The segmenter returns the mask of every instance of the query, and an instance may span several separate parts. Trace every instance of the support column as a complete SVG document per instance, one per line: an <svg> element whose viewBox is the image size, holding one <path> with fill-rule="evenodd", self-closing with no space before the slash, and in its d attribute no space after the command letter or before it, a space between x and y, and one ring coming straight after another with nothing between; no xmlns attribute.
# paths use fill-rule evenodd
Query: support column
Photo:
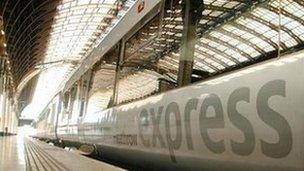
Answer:
<svg viewBox="0 0 304 171"><path fill-rule="evenodd" d="M5 119L5 123L4 127L5 133L7 136L10 131L9 128L10 122L9 124L10 120L11 111L10 107L11 109L10 102L10 98L8 94L8 98L6 102L6 106Z"/></svg>
<svg viewBox="0 0 304 171"><path fill-rule="evenodd" d="M86 115L87 111L89 96L89 89L92 76L92 70L88 70L85 74L83 78L83 93L81 99L81 115L79 116L84 117Z"/></svg>
<svg viewBox="0 0 304 171"><path fill-rule="evenodd" d="M69 122L72 124L77 124L79 115L79 102L81 90L81 81L79 80L75 83L77 83L72 90L71 99L71 114Z"/></svg>
<svg viewBox="0 0 304 171"><path fill-rule="evenodd" d="M3 29L3 20L1 16L0 17L0 98L0 133L8 134L12 133L13 129L12 124L13 124L13 120L11 119L15 116L13 116L16 112L14 107L13 100L15 90L12 73L11 69L12 69L11 65L10 60L6 51L6 44L5 33Z"/></svg>
<svg viewBox="0 0 304 171"><path fill-rule="evenodd" d="M5 103L5 93L4 95L5 89L4 91L5 87L5 59L0 53L0 133L1 135L4 131L4 119Z"/></svg>
<svg viewBox="0 0 304 171"><path fill-rule="evenodd" d="M6 110L7 105L6 107L7 101L7 96L6 92L3 92L2 97L2 104L1 104L2 106L2 110L0 111L1 113L0 112L1 116L1 120L0 127L1 125L0 132L3 132L4 134L5 130L5 125L6 119L5 114L6 116L6 112L7 108Z"/></svg>
<svg viewBox="0 0 304 171"><path fill-rule="evenodd" d="M125 53L125 40L121 40L119 47L119 55L117 59L116 66L115 76L113 92L113 101L112 106L114 106L118 104L118 100L119 84L119 76L121 69L122 64L124 59Z"/></svg>
<svg viewBox="0 0 304 171"><path fill-rule="evenodd" d="M79 77L81 78L77 81L77 93L76 100L77 104L75 105L76 109L76 110L75 114L74 114L77 119L77 123L78 121L78 119L80 115L81 110L80 112L81 101L83 90L83 77Z"/></svg>
<svg viewBox="0 0 304 171"><path fill-rule="evenodd" d="M6 58L0 57L0 94L2 94L4 90L4 69L5 59Z"/></svg>
<svg viewBox="0 0 304 171"><path fill-rule="evenodd" d="M10 110L9 119L9 123L8 125L9 131L12 135L13 133L13 124L14 110L13 105L13 101L11 98L10 105Z"/></svg>
<svg viewBox="0 0 304 171"><path fill-rule="evenodd" d="M203 0L183 0L182 4L183 20L183 30L182 43L180 53L179 69L178 76L178 86L180 87L185 86L191 83L191 78L193 66L194 58L194 54L197 35L197 29L198 23L202 16L202 12L203 10L204 4Z"/></svg>

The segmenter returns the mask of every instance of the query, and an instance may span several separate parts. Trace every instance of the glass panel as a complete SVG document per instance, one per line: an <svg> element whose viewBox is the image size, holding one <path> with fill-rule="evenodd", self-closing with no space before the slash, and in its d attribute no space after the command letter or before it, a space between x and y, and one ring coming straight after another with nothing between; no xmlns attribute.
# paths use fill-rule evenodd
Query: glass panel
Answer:
<svg viewBox="0 0 304 171"><path fill-rule="evenodd" d="M100 61L96 64L95 65L92 70L92 76L89 87L88 96L88 100L87 113L92 114L97 113L109 107L113 107L113 91L115 79L116 62L118 57L118 50L114 48L108 53L105 56L106 59Z"/></svg>
<svg viewBox="0 0 304 171"><path fill-rule="evenodd" d="M130 102L172 89L176 88L182 72L180 68L184 61L185 42L188 42L186 50L194 49L191 65L189 77L192 83L206 79L222 73L238 69L297 50L303 44L304 34L304 19L303 4L297 1L279 0L261 1L254 3L250 1L218 0L205 0L204 10L195 16L198 21L187 25L186 14L186 7L184 1L166 0L162 9L158 14L149 14L145 17L150 18L145 24L136 27L134 32L129 33L127 39L117 43L94 67L92 79L88 97L88 112L95 113L112 106ZM75 33L80 34L77 39L88 36L75 28L66 27L65 31L68 43ZM86 21L88 16L78 17L79 14L85 13L84 8L80 7L75 11L76 17L71 19L71 23ZM64 22L67 15L71 15L69 9L72 4L61 6L63 17L59 17L57 21ZM89 16L94 22L99 19L94 17L96 11L92 9ZM60 34L61 27L55 27L55 35ZM107 7L103 7L98 15L103 16ZM192 34L187 41L183 36L187 33ZM90 26L82 25L90 30ZM125 42L125 48L120 48ZM80 106L80 111L86 108ZM195 28L191 31L190 27Z"/></svg>
<svg viewBox="0 0 304 171"><path fill-rule="evenodd" d="M122 17L126 14L125 10L129 9L134 4L133 0L122 1L120 0L63 0L57 8L57 10L49 37L46 43L46 50L43 56L43 60L41 64L42 73L40 74L33 99L32 112L39 114L41 111L54 95L60 86L66 82L77 66L83 60L108 32L108 29L112 29L119 20L117 16Z"/></svg>

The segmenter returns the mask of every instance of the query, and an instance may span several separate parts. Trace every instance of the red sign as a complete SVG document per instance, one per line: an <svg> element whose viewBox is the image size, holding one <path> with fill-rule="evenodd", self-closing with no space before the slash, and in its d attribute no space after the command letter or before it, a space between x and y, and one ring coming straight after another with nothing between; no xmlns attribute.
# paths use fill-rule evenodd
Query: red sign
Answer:
<svg viewBox="0 0 304 171"><path fill-rule="evenodd" d="M143 1L139 3L138 8L138 13L142 12L144 10L145 6L145 1Z"/></svg>

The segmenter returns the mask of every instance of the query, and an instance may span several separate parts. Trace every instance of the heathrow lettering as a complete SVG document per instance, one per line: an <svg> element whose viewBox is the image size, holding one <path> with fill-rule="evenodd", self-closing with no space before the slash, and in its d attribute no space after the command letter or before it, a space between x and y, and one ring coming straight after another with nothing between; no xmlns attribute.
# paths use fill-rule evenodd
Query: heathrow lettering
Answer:
<svg viewBox="0 0 304 171"><path fill-rule="evenodd" d="M217 141L211 139L208 131L214 129L225 129L223 102L217 94L207 94L200 104L198 98L193 98L187 101L183 110L182 110L178 103L172 102L165 106L159 106L158 108L142 109L139 115L139 140L146 148L155 147L158 142L162 148L168 148L172 162L176 162L174 151L180 149L182 143L182 139L185 138L188 150L194 150L191 126L191 115L199 114L199 132L205 146L212 152L219 155L227 150L224 143L224 139ZM229 96L226 109L229 121L238 129L242 132L244 138L243 142L237 142L230 138L231 149L234 154L244 156L250 155L256 147L258 141L260 141L261 150L264 155L273 158L282 158L287 156L290 152L292 148L292 134L290 125L282 115L269 106L268 99L280 96L284 98L286 95L286 82L283 80L273 80L263 85L257 93L256 103L257 115L262 121L277 132L279 139L276 143L268 142L262 139L256 139L254 129L250 121L237 110L237 106L239 102L251 103L250 98L250 87L240 87L233 91ZM163 136L159 125L164 118L165 128L165 132ZM211 108L214 110L215 115L211 116L207 115L207 110ZM149 129L153 130L152 138L146 133ZM182 129L184 129L186 135L182 135ZM175 131L171 131L173 124ZM182 116L181 110L184 111ZM174 123L169 123L172 122L174 117ZM184 127L182 128L182 122Z"/></svg>
<svg viewBox="0 0 304 171"><path fill-rule="evenodd" d="M137 135L131 134L118 134L114 136L114 137L116 144L120 144L124 145L135 146L137 145Z"/></svg>

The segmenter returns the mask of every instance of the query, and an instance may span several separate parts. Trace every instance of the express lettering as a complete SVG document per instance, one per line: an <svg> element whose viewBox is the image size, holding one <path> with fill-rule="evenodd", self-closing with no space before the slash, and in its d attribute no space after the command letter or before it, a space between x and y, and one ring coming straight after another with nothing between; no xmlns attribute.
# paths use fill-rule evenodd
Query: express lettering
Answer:
<svg viewBox="0 0 304 171"><path fill-rule="evenodd" d="M188 100L184 109L184 115L181 114L179 105L175 102L169 103L166 107L160 106L156 109L152 108L148 110L144 109L139 113L139 138L145 147L155 147L158 142L162 148L168 148L172 162L176 162L174 151L180 149L182 142L182 118L184 125L186 143L188 150L194 150L191 126L191 115L199 114L199 129L202 140L207 148L214 153L219 154L223 153L226 150L224 140L215 141L211 139L208 131L214 129L221 129L225 128L223 105L221 99L215 94L209 94L203 99L201 104L199 104L199 99L195 98ZM275 80L269 82L262 86L257 95L256 103L257 115L262 121L277 132L279 139L277 143L271 143L264 140L260 139L261 149L263 154L269 157L276 158L282 158L288 155L292 148L292 134L290 125L284 117L269 106L268 100L274 96L286 97L286 84L284 80ZM232 139L230 141L232 152L238 155L245 156L249 155L255 150L256 140L255 133L252 125L249 120L236 109L240 102L246 103L250 103L250 89L247 87L242 87L233 91L230 95L227 102L227 114L230 121L235 127L241 131L244 137L243 142L237 142ZM165 121L164 124L165 135L162 135L160 125L162 117ZM207 115L209 109L213 109L215 114L212 117ZM153 133L151 137L149 132L151 128ZM173 128L177 130L174 131L170 130Z"/></svg>

